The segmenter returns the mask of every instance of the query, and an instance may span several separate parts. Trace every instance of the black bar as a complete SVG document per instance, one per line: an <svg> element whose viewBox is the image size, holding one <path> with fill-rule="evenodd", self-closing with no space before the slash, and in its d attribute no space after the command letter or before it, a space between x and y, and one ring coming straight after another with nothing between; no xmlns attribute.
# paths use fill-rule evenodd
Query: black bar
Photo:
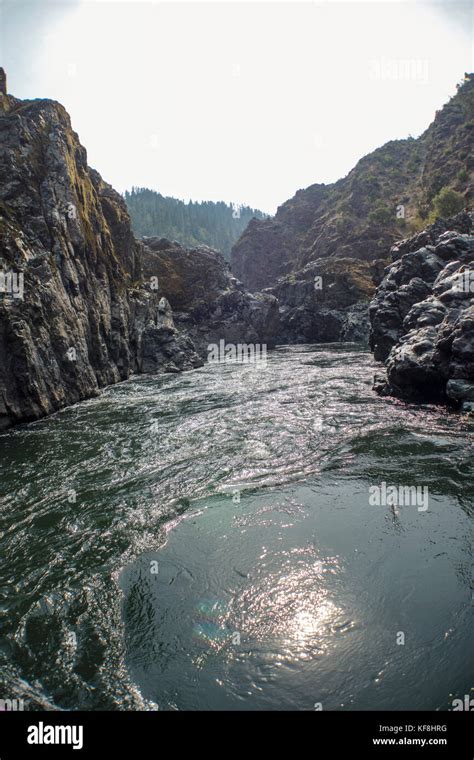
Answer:
<svg viewBox="0 0 474 760"><path fill-rule="evenodd" d="M206 756L224 758L241 752L243 760L253 756L261 746L266 758L272 746L281 754L284 747L292 747L291 755L303 753L310 758L331 758L332 751L336 760L342 757L373 757L448 758L458 760L471 760L474 756L473 715L469 712L199 712L34 712L0 712L0 760L16 760L23 757L92 758L135 758L145 755L153 759L185 752L192 753L192 757ZM32 739L63 738L83 747L74 750L72 744L28 744L28 736ZM65 731L55 732L56 725L66 727Z"/></svg>

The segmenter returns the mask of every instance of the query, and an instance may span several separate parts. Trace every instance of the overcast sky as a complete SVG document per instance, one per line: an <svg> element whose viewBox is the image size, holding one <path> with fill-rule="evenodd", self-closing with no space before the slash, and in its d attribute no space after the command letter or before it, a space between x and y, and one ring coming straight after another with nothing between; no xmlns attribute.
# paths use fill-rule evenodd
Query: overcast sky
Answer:
<svg viewBox="0 0 474 760"><path fill-rule="evenodd" d="M473 3L453 0L346 2L323 0L316 2L130 2L86 0L25 2L2 0L0 64L7 70L9 91L20 98L50 97L64 104L87 151L89 163L120 192L133 185L153 188L164 194L184 198L235 201L271 212L299 189L315 182L331 182L346 174L359 158L388 140L419 135L433 119L435 110L448 100L465 71L473 71Z"/></svg>

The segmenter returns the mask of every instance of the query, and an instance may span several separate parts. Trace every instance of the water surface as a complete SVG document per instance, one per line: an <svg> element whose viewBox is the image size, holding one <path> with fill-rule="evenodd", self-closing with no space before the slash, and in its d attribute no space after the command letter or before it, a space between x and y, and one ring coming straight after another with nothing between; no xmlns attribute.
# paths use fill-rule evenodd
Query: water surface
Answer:
<svg viewBox="0 0 474 760"><path fill-rule="evenodd" d="M23 697L30 706L70 709L450 709L453 699L470 693L472 682L472 582L473 496L472 423L441 407L410 405L377 397L371 389L373 362L368 353L353 345L283 347L269 354L267 369L250 365L210 365L182 375L138 377L42 421L1 434L0 527L0 697ZM428 487L430 508L423 513L415 506L370 506L369 486L382 483Z"/></svg>

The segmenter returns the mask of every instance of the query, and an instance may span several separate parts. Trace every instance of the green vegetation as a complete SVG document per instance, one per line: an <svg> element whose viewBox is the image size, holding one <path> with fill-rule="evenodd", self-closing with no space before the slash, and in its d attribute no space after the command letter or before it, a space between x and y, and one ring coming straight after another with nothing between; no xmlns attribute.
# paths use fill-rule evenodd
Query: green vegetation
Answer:
<svg viewBox="0 0 474 760"><path fill-rule="evenodd" d="M395 215L386 204L380 203L377 207L368 214L368 219L370 223L377 224L387 224L395 219Z"/></svg>
<svg viewBox="0 0 474 760"><path fill-rule="evenodd" d="M419 214L417 214L407 222L406 227L407 225L407 230L410 235L414 235L424 229L427 225L426 217L422 218Z"/></svg>
<svg viewBox="0 0 474 760"><path fill-rule="evenodd" d="M139 236L157 236L175 240L185 246L193 247L204 244L219 250L229 259L232 246L240 236L254 216L259 219L268 217L263 212L246 206L238 207L221 202L185 202L176 198L166 197L152 190L133 187L131 192L125 191L125 199L130 215L134 232Z"/></svg>
<svg viewBox="0 0 474 760"><path fill-rule="evenodd" d="M436 217L440 216L446 219L460 212L465 207L465 201L462 194L448 187L443 187L433 199L433 212Z"/></svg>

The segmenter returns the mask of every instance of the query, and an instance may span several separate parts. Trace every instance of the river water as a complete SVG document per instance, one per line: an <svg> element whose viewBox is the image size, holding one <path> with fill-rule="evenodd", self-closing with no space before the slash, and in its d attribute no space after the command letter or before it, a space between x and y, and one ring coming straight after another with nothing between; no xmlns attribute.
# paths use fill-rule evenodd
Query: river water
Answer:
<svg viewBox="0 0 474 760"><path fill-rule="evenodd" d="M451 709L453 700L471 694L473 665L473 423L445 409L378 398L371 389L373 359L356 345L284 346L268 354L268 365L210 365L182 375L141 376L105 390L102 395L40 421L18 427L0 435L0 698L24 698L26 708L77 709L368 709ZM369 488L382 483L428 489L428 509L409 503L373 505Z"/></svg>

